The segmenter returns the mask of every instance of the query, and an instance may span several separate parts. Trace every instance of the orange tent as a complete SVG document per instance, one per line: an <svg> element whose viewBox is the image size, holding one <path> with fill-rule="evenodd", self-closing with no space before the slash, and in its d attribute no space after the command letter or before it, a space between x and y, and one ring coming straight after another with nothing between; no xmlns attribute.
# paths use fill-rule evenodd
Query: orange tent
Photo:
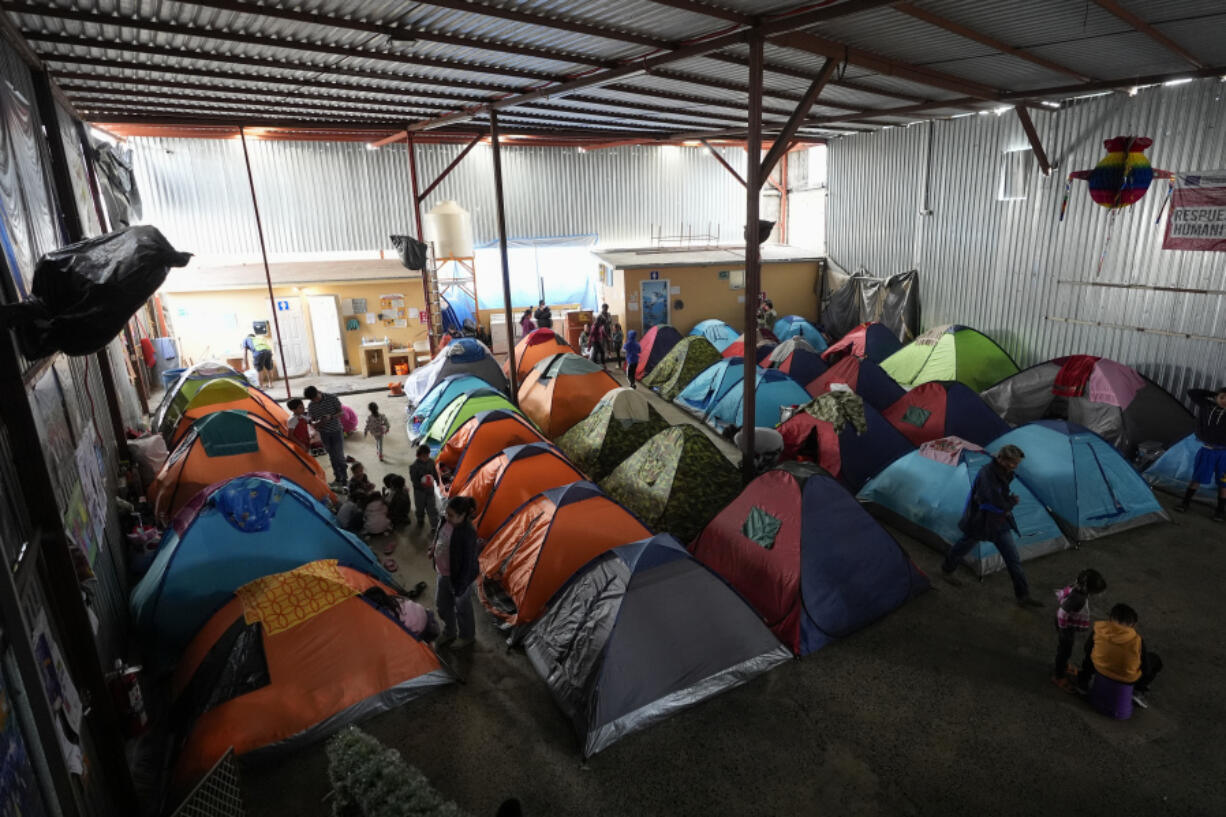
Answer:
<svg viewBox="0 0 1226 817"><path fill-rule="evenodd" d="M520 409L550 438L557 438L586 417L608 392L622 385L604 368L576 354L559 354L539 362L521 383L518 394Z"/></svg>
<svg viewBox="0 0 1226 817"><path fill-rule="evenodd" d="M454 481L449 492L451 496L470 496L477 502L477 514L474 523L480 538L488 539L494 532L521 504L542 491L585 479L583 475L550 443L538 442L508 448L494 455L473 471L464 483Z"/></svg>
<svg viewBox="0 0 1226 817"><path fill-rule="evenodd" d="M228 379L218 379L206 382L190 400L170 434L168 443L172 448L178 444L195 421L213 412L230 409L241 410L266 421L284 435L288 436L289 413L274 400L262 391Z"/></svg>
<svg viewBox="0 0 1226 817"><path fill-rule="evenodd" d="M299 446L259 417L238 410L223 410L210 413L195 422L167 459L148 492L158 518L164 520L171 518L199 491L217 482L252 472L263 471L278 474L296 483L317 499L333 503L336 498L329 488L323 468Z"/></svg>
<svg viewBox="0 0 1226 817"><path fill-rule="evenodd" d="M172 685L174 703L187 718L187 735L175 769L176 786L183 789L204 774L231 746L239 756L288 750L322 738L354 721L393 708L454 680L432 649L383 612L376 602L395 603L394 591L363 572L338 565L334 559L311 562L291 571L265 576L239 588L232 599L211 617L192 641L178 664Z"/></svg>
<svg viewBox="0 0 1226 817"><path fill-rule="evenodd" d="M555 354L575 352L574 348L560 335L548 328L541 328L529 333L516 344L514 354L518 376L517 381L522 383L534 366L542 360ZM503 363L503 373L510 378L509 360Z"/></svg>
<svg viewBox="0 0 1226 817"><path fill-rule="evenodd" d="M513 625L530 623L542 612L546 603L581 566L609 549L651 537L651 531L629 511L605 495L592 482L580 481L540 493L522 505L495 533L481 552L478 591L483 604L492 614Z"/></svg>
<svg viewBox="0 0 1226 817"><path fill-rule="evenodd" d="M445 478L454 483L463 484L471 473L491 457L508 447L536 442L547 442L531 422L519 413L503 409L494 409L481 412L468 419L448 440L439 452L436 461Z"/></svg>

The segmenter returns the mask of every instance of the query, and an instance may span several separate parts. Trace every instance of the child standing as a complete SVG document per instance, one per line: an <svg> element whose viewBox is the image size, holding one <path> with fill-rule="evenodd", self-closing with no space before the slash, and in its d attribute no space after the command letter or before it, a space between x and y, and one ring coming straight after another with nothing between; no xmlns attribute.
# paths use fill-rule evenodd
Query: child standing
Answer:
<svg viewBox="0 0 1226 817"><path fill-rule="evenodd" d="M1133 685L1133 701L1144 709L1149 707L1141 695L1147 692L1154 678L1163 667L1160 657L1146 649L1136 627L1138 616L1135 610L1126 604L1117 604L1111 609L1109 620L1095 622L1085 646L1085 657L1077 683L1082 690L1089 689L1091 681L1096 674L1121 683Z"/></svg>
<svg viewBox="0 0 1226 817"><path fill-rule="evenodd" d="M590 339L591 351L590 356L592 361L598 363L603 367L606 363L606 352L608 340L608 322L597 318L592 328Z"/></svg>
<svg viewBox="0 0 1226 817"><path fill-rule="evenodd" d="M289 437L313 454L322 453L322 445L318 433L311 424L302 399L298 398L292 398L285 404L291 413L288 423Z"/></svg>
<svg viewBox="0 0 1226 817"><path fill-rule="evenodd" d="M351 475L348 485L348 491L350 495L359 494L365 495L375 493L374 487L365 472L364 465L356 461L350 465Z"/></svg>
<svg viewBox="0 0 1226 817"><path fill-rule="evenodd" d="M526 336L536 329L536 325L533 319L531 307L525 309L520 321L522 336Z"/></svg>
<svg viewBox="0 0 1226 817"><path fill-rule="evenodd" d="M1226 521L1226 385L1214 392L1204 389L1190 389L1187 394L1195 406L1197 418L1196 438L1202 445L1195 458L1193 476L1187 487L1183 498L1175 509L1181 512L1186 512L1200 484L1217 485L1218 495L1213 521Z"/></svg>
<svg viewBox="0 0 1226 817"><path fill-rule="evenodd" d="M614 323L610 338L611 347L616 356L617 363L621 367L623 360L623 350L624 336L622 326L618 323Z"/></svg>
<svg viewBox="0 0 1226 817"><path fill-rule="evenodd" d="M445 520L428 552L435 566L437 577L436 597L439 615L443 623L443 632L437 643L440 647L454 641L457 649L469 646L474 642L475 630L472 602L473 585L478 575L477 535L471 519L476 509L476 502L471 497L457 496L450 499L445 512ZM457 625L459 637L457 642Z"/></svg>
<svg viewBox="0 0 1226 817"><path fill-rule="evenodd" d="M1058 605L1056 613L1056 626L1058 634L1058 645L1051 678L1052 682L1066 692L1076 693L1076 686L1069 678L1069 663L1077 633L1090 630L1091 618L1089 597L1105 592L1106 582L1098 570L1086 569L1079 573L1074 584L1065 587L1057 592Z"/></svg>
<svg viewBox="0 0 1226 817"><path fill-rule="evenodd" d="M625 353L626 365L626 372L629 383L629 387L632 389L636 388L636 371L639 361L641 353L641 348L637 340L637 334L636 330L630 330L626 336L626 342L622 348Z"/></svg>
<svg viewBox="0 0 1226 817"><path fill-rule="evenodd" d="M590 334L589 327L584 325L578 338L579 348L579 353L584 356L589 356Z"/></svg>
<svg viewBox="0 0 1226 817"><path fill-rule="evenodd" d="M430 457L430 446L421 444L416 453L416 459L410 468L410 478L413 488L413 497L418 525L423 524L427 514L430 519L432 533L438 528L438 511L436 505L434 487L436 482L441 482L435 462Z"/></svg>
<svg viewBox="0 0 1226 817"><path fill-rule="evenodd" d="M373 435L375 440L377 455L380 462L384 461L383 446L383 437L390 432L390 423L387 417L381 414L377 403L372 402L367 406L370 412L365 425L364 436Z"/></svg>

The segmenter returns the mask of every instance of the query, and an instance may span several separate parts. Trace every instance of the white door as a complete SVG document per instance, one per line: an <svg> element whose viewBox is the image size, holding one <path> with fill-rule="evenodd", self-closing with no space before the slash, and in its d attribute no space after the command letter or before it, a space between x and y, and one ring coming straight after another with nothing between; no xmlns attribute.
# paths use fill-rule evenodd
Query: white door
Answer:
<svg viewBox="0 0 1226 817"><path fill-rule="evenodd" d="M277 316L284 355L285 367L290 377L297 377L309 374L311 363L305 319L299 297L276 298ZM281 364L281 354L276 357L278 368Z"/></svg>
<svg viewBox="0 0 1226 817"><path fill-rule="evenodd" d="M339 308L336 296L328 295L308 296L309 308L316 360L320 374L345 374L346 372Z"/></svg>

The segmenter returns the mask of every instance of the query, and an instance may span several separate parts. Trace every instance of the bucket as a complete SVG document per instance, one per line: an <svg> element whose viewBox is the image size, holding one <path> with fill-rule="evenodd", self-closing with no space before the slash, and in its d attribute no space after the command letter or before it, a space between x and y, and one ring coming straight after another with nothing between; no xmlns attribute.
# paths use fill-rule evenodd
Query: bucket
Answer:
<svg viewBox="0 0 1226 817"><path fill-rule="evenodd" d="M178 380L186 368L175 368L162 371L161 376L162 384L165 389L171 388Z"/></svg>
<svg viewBox="0 0 1226 817"><path fill-rule="evenodd" d="M394 365L394 371L396 375L407 375L409 372L409 368L408 364L404 363L399 363Z"/></svg>
<svg viewBox="0 0 1226 817"><path fill-rule="evenodd" d="M755 452L754 465L755 472L761 474L776 464L783 449L783 437L776 429L764 427L756 427L754 431L754 448ZM742 444L744 429L735 434L734 443L739 449Z"/></svg>

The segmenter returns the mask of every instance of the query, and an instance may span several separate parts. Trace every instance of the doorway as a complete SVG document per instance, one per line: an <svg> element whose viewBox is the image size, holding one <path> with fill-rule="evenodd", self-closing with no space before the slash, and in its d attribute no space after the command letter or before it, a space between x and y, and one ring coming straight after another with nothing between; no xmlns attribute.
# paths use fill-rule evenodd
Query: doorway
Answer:
<svg viewBox="0 0 1226 817"><path fill-rule="evenodd" d="M308 336L300 298L296 296L276 299L277 318L279 325L281 344L281 351L284 355L284 366L289 377L297 377L309 374L311 366ZM276 359L278 367L282 364L279 354Z"/></svg>
<svg viewBox="0 0 1226 817"><path fill-rule="evenodd" d="M308 296L308 306L313 337L316 363L320 374L346 374L346 366L338 301L335 295Z"/></svg>

